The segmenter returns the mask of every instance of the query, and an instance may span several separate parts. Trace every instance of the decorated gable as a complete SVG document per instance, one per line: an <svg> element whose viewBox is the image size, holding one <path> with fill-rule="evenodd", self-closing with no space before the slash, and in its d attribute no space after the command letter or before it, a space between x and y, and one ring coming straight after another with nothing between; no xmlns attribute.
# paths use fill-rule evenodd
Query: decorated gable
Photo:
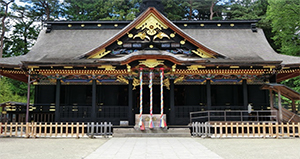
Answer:
<svg viewBox="0 0 300 159"><path fill-rule="evenodd" d="M105 43L99 47L90 52L85 56L88 58L92 58L99 59L105 57L125 56L132 53L137 52L141 50L162 50L177 55L194 56L202 58L214 58L223 57L223 56L208 48L196 41L186 34L180 29L167 19L154 8L150 8L146 11L135 20L126 27L120 32Z"/></svg>

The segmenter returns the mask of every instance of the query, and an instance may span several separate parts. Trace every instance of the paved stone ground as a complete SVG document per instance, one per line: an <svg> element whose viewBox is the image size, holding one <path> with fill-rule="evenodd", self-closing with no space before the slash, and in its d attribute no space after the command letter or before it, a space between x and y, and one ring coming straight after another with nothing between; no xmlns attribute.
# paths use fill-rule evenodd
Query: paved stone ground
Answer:
<svg viewBox="0 0 300 159"><path fill-rule="evenodd" d="M203 139L195 138L194 140L200 143L209 149L226 159L300 159L300 138L292 139Z"/></svg>
<svg viewBox="0 0 300 159"><path fill-rule="evenodd" d="M268 158L273 159L300 159L300 153L299 149L300 145L300 138L292 139L212 139L190 138L156 138L122 138L100 139L90 139L86 138L76 139L32 139L10 138L0 138L0 159L68 159L85 159L102 158L100 159L113 158L115 159L120 158L124 159L128 158L132 159L136 158L141 159L145 158L148 159L153 158L157 159L170 158L175 159L180 158L203 158L248 159L264 159Z"/></svg>
<svg viewBox="0 0 300 159"><path fill-rule="evenodd" d="M174 137L170 138L166 138L160 137L158 138L113 138L109 141L104 144L95 151L85 158L88 159L97 159L101 158L108 159L197 159L201 158L206 159L219 159L223 158L211 151L201 144L197 142L191 138L176 138Z"/></svg>
<svg viewBox="0 0 300 159"><path fill-rule="evenodd" d="M15 138L0 138L0 159L81 159L94 151L109 139L88 139L90 138L82 139L42 139L35 139L29 138L31 139Z"/></svg>

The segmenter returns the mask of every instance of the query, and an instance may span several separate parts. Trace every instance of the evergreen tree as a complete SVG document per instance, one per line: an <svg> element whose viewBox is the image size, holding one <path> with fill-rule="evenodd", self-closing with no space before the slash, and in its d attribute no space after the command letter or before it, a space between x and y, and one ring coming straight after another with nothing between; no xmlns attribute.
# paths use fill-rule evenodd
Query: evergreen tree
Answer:
<svg viewBox="0 0 300 159"><path fill-rule="evenodd" d="M267 11L267 16L268 18L271 22L272 30L275 34L274 38L273 39L275 40L275 44L279 46L282 53L292 55L300 56L300 5L300 1L298 0L276 0L278 1L268 0L269 4L270 4Z"/></svg>

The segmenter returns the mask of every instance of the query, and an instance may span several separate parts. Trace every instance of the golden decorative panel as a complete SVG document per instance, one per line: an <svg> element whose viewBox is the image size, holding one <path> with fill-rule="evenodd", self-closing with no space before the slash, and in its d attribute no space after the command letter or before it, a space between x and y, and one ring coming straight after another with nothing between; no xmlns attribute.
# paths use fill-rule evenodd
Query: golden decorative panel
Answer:
<svg viewBox="0 0 300 159"><path fill-rule="evenodd" d="M144 20L135 27L137 29L143 30L146 29L146 33L151 36L153 36L153 35L157 34L157 29L159 30L166 29L169 27L162 22L152 13L150 13Z"/></svg>
<svg viewBox="0 0 300 159"><path fill-rule="evenodd" d="M153 68L159 65L163 65L164 63L163 62L165 61L161 60L152 59L148 59L144 61L139 61L140 63L140 65L144 65L150 68Z"/></svg>

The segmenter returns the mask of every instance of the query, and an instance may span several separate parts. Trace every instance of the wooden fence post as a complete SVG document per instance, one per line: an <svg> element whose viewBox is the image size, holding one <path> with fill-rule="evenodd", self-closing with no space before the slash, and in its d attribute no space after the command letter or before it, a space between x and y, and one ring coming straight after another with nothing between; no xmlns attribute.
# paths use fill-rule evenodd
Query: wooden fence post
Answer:
<svg viewBox="0 0 300 159"><path fill-rule="evenodd" d="M76 127L76 137L79 138L79 122L77 122Z"/></svg>
<svg viewBox="0 0 300 159"><path fill-rule="evenodd" d="M85 125L86 124L82 123L82 137L84 137L84 136L85 128L84 130ZM88 129L87 127L87 132L86 132L88 135Z"/></svg>
<svg viewBox="0 0 300 159"><path fill-rule="evenodd" d="M12 137L12 121L10 124L10 135L8 136Z"/></svg>

